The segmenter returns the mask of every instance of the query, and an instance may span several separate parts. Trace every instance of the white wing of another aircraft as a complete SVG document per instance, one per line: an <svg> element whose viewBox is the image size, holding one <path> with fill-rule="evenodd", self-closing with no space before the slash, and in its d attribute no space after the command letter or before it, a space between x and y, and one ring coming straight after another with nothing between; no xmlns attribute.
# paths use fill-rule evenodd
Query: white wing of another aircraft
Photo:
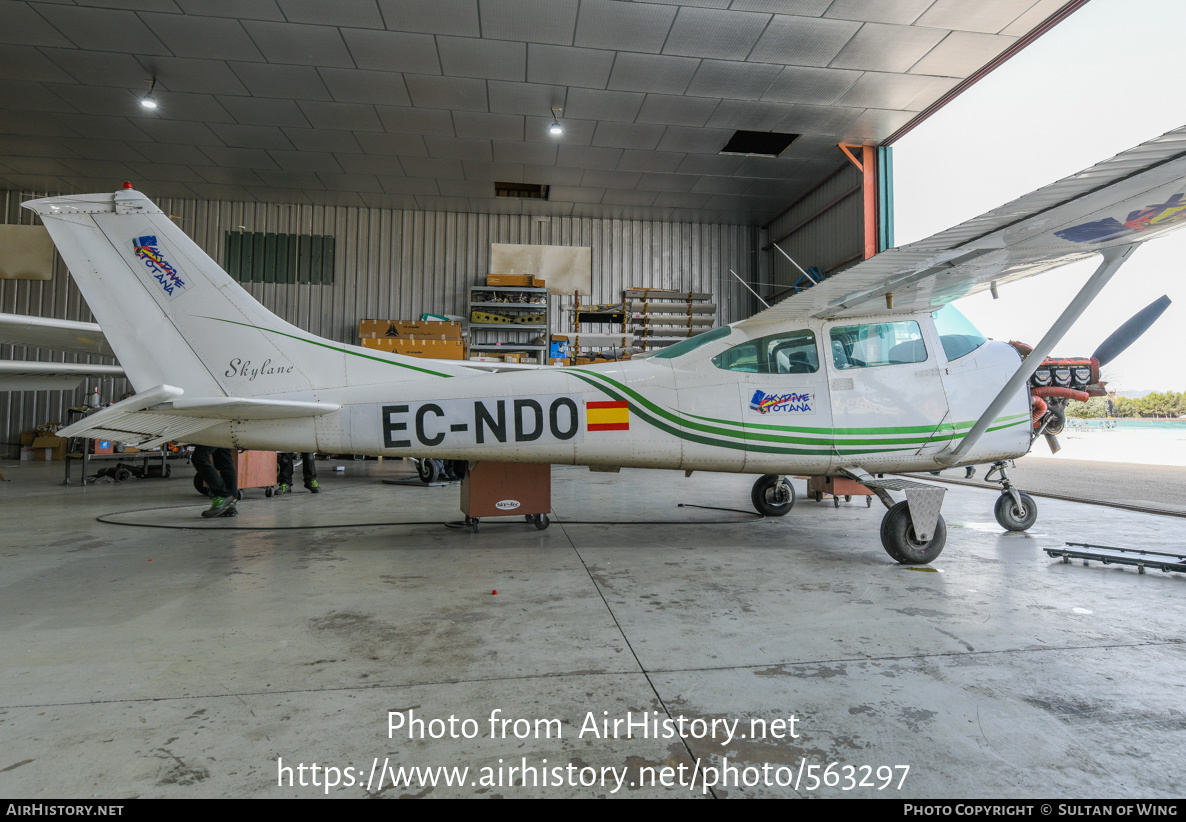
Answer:
<svg viewBox="0 0 1186 822"><path fill-rule="evenodd" d="M914 243L885 251L801 292L792 295L747 321L755 324L815 318L833 318L937 309L953 300L1083 259L1110 248L1152 239L1178 227L1186 216L1186 130L1185 126L1040 189L978 217Z"/></svg>

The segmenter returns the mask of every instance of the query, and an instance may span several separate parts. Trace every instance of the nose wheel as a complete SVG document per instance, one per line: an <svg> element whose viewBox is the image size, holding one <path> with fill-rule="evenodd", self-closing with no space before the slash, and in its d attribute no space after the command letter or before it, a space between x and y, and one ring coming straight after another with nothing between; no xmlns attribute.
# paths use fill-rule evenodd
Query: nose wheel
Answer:
<svg viewBox="0 0 1186 822"><path fill-rule="evenodd" d="M1009 463L1002 461L993 464L985 476L985 480L999 482L1002 487L1002 492L994 507L994 515L999 525L1009 531L1026 531L1035 524L1037 517L1037 506L1032 497L1016 488L1008 477L1006 469ZM999 478L994 478L995 473Z"/></svg>

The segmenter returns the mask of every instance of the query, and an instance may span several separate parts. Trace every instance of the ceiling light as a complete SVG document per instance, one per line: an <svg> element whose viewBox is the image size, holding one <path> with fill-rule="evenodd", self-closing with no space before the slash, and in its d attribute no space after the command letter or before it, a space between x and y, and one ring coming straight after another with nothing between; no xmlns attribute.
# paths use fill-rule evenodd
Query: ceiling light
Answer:
<svg viewBox="0 0 1186 822"><path fill-rule="evenodd" d="M155 78L145 81L150 83L148 92L140 100L141 106L147 109L154 110L158 108L158 104L152 94L155 87Z"/></svg>
<svg viewBox="0 0 1186 822"><path fill-rule="evenodd" d="M564 127L559 123L558 119L562 111L562 107L554 106L551 109L554 116L553 123L548 127L548 131L551 135L558 136L564 134Z"/></svg>

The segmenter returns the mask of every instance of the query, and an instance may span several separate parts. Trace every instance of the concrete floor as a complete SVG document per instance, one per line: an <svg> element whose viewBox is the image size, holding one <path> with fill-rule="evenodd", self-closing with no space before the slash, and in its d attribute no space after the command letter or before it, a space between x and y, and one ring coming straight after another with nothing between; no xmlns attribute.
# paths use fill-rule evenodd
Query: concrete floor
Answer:
<svg viewBox="0 0 1186 822"><path fill-rule="evenodd" d="M946 551L930 569L897 566L878 544L881 509L804 501L784 520L760 520L748 513L751 477L554 468L553 526L540 532L517 519L484 522L479 534L440 525L459 518L457 488L382 484L401 473L403 463L348 462L343 474L322 463L323 494L268 498L250 490L235 520L203 520L185 468L171 479L63 489L57 465L4 463L0 507L0 795L9 797L601 796L1179 797L1186 763L1186 708L1182 701L1186 575L1053 561L1040 549L1072 539L1181 551L1186 520L1041 499L1039 523L1026 534L1003 533L992 517L995 491L950 486L944 510L949 529ZM393 768L469 768L462 786L395 786L370 774ZM684 723L689 736L606 738L588 728L628 717ZM424 738L408 739L408 720L423 720ZM405 725L388 738L390 711Z"/></svg>

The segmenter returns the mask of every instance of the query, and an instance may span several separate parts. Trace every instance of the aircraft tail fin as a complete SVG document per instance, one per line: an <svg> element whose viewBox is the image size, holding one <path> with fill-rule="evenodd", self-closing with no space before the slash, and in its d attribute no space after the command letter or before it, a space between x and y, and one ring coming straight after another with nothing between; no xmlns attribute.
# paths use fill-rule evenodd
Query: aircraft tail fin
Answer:
<svg viewBox="0 0 1186 822"><path fill-rule="evenodd" d="M114 193L43 198L23 204L39 214L134 387L140 392L161 384L179 387L187 397L250 397L279 394L294 399L314 399L318 389L465 375L466 369L338 343L311 335L271 313L234 281L159 208L141 193L129 188Z"/></svg>

